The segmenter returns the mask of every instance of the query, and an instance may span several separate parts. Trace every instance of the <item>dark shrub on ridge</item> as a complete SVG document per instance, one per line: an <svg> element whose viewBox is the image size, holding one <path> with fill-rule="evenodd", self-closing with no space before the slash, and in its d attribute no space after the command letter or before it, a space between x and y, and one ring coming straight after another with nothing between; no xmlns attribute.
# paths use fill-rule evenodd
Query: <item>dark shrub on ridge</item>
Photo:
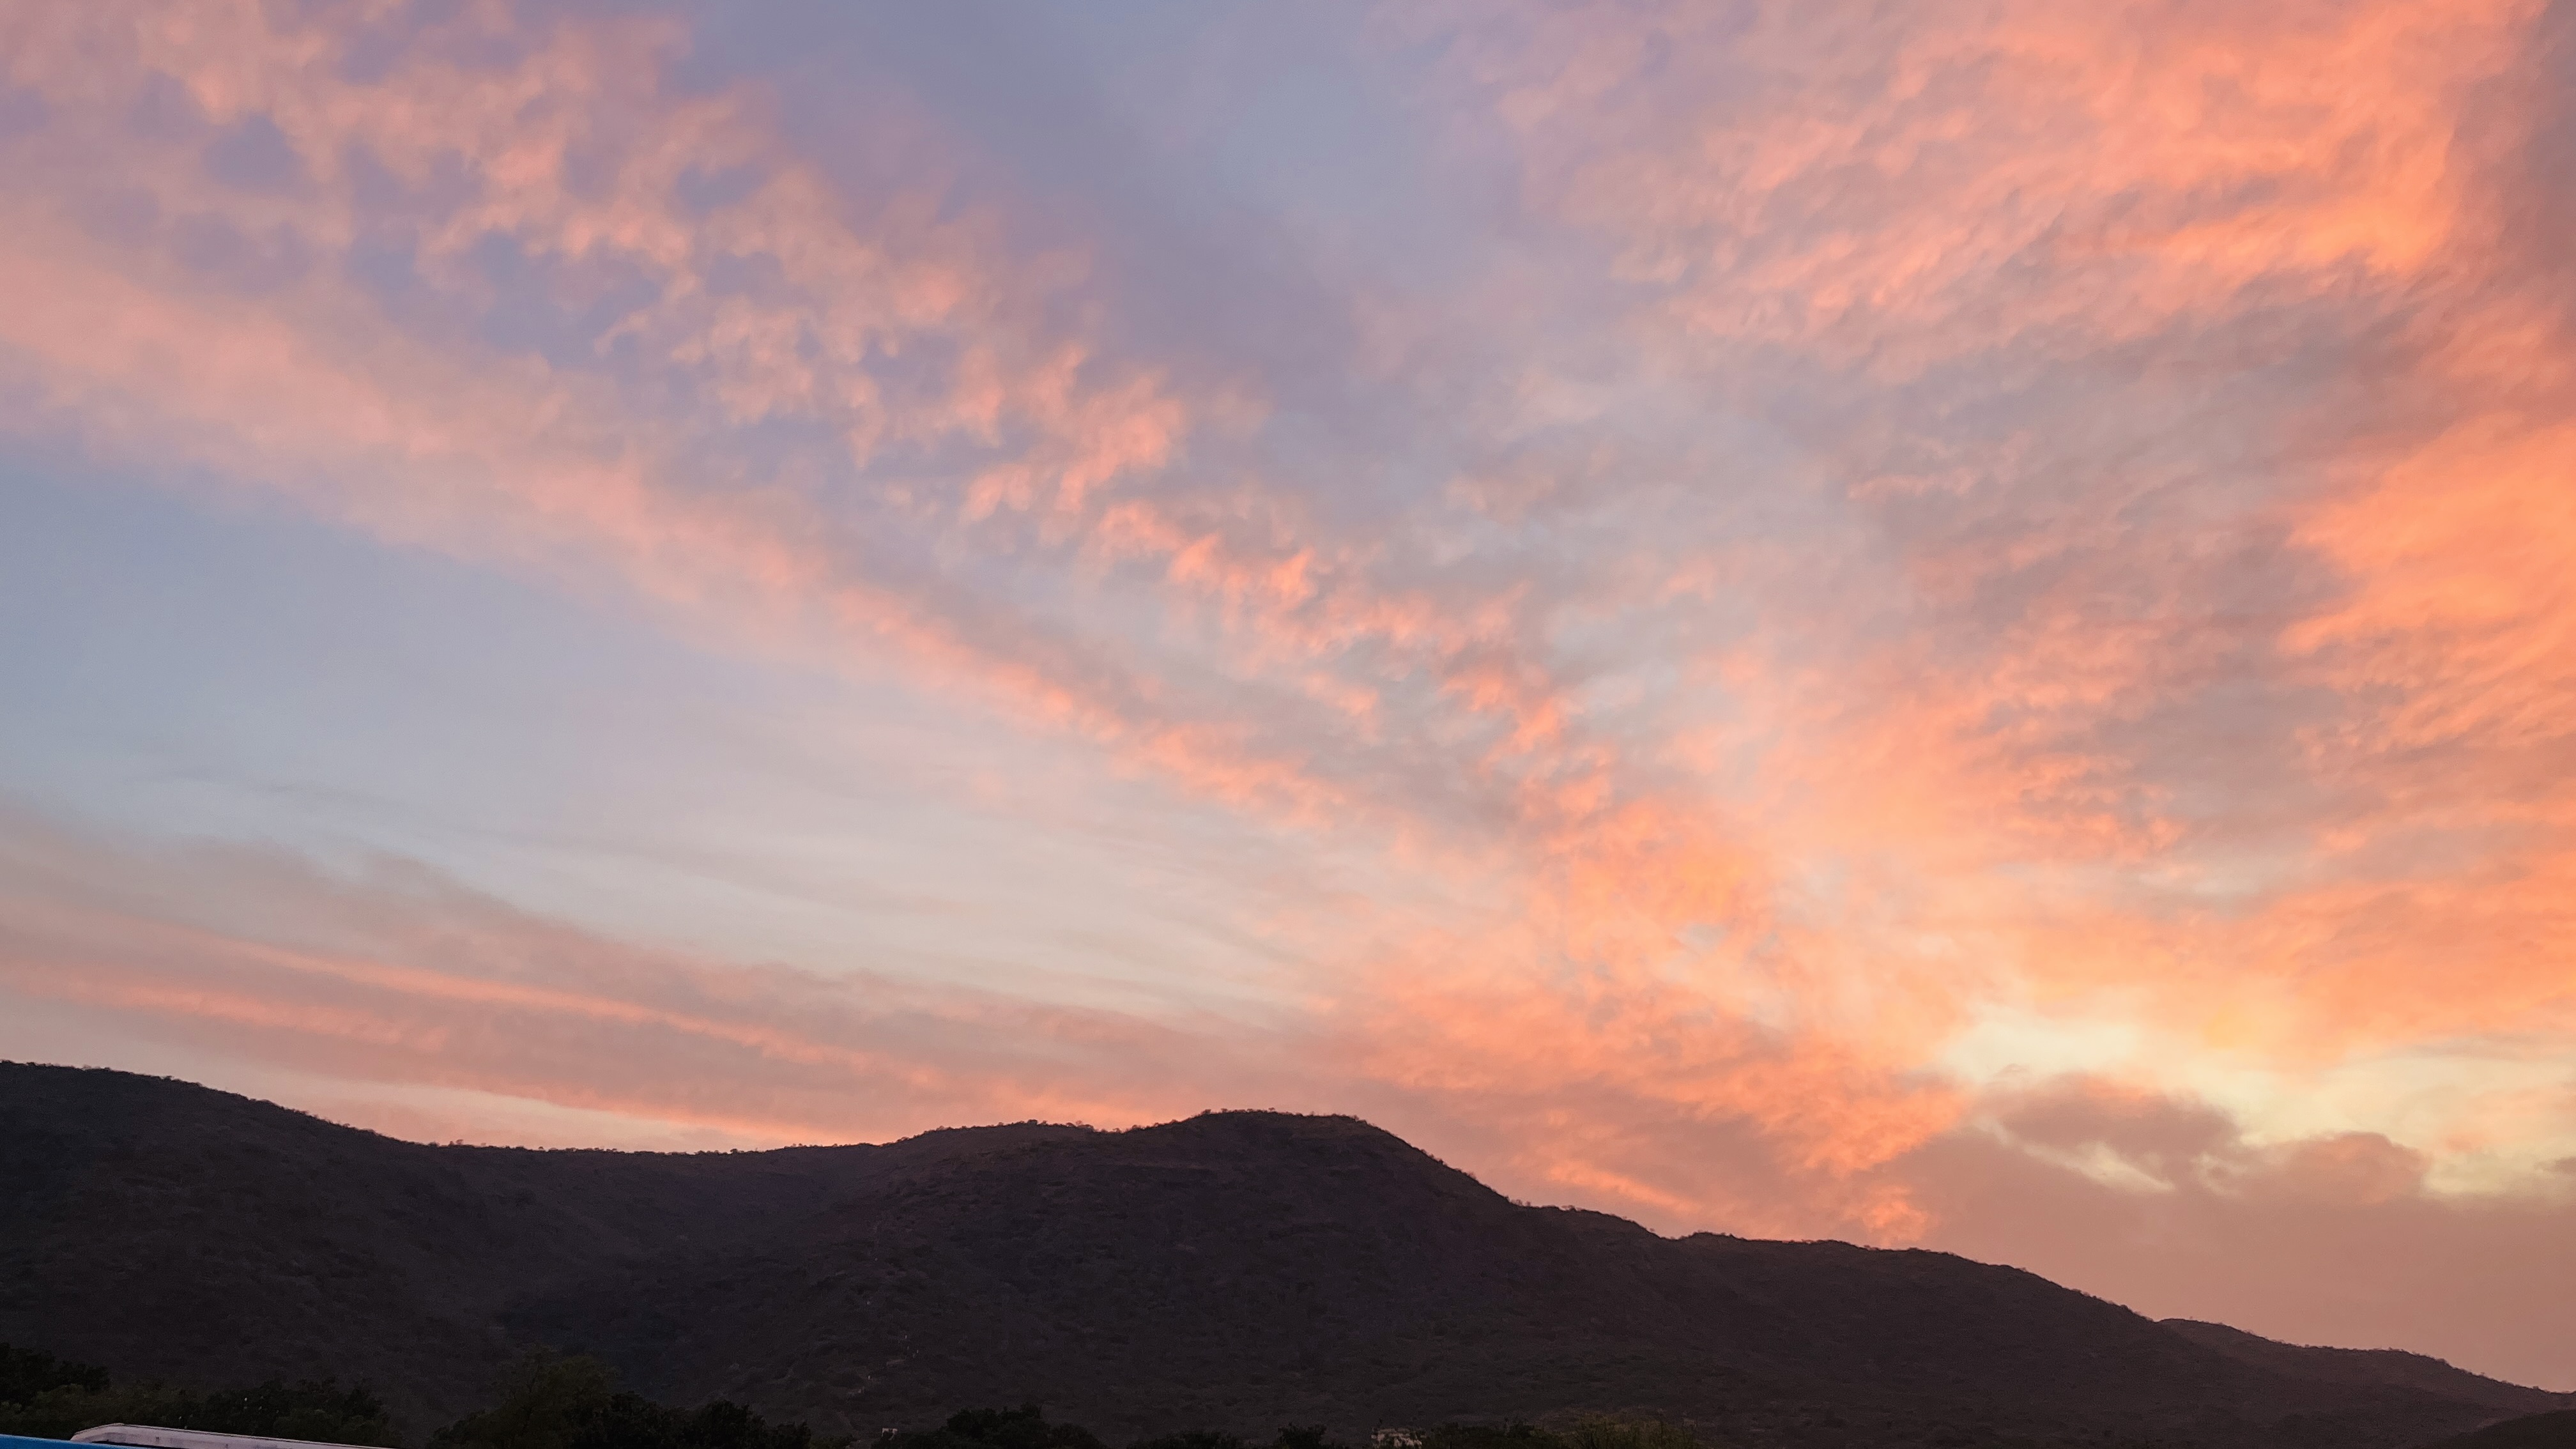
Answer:
<svg viewBox="0 0 2576 1449"><path fill-rule="evenodd" d="M594 1359L538 1353L521 1360L505 1381L503 1399L492 1408L461 1419L434 1434L431 1449L813 1449L815 1438L805 1423L772 1424L741 1405L721 1400L693 1409L671 1408L617 1388L612 1371Z"/></svg>

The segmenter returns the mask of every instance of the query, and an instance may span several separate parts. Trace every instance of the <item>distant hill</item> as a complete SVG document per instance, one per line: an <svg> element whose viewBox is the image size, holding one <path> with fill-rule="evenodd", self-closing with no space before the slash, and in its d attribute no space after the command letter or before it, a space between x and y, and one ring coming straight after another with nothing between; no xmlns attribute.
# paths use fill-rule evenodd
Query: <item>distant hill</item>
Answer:
<svg viewBox="0 0 2576 1449"><path fill-rule="evenodd" d="M535 1343L603 1356L643 1392L678 1403L727 1398L834 1433L925 1423L963 1406L1035 1401L1112 1439L1198 1426L1268 1433L1282 1423L1322 1423L1349 1437L1380 1426L1604 1411L1686 1418L1709 1438L1796 1445L2087 1443L2399 1447L2572 1403L2414 1356L2293 1348L2213 1325L2156 1322L2026 1273L1934 1253L1700 1235L1673 1241L1606 1214L1522 1206L1356 1119L1227 1112L1125 1132L1031 1125L940 1131L888 1145L689 1155L418 1146L184 1083L103 1071L0 1064L0 1337L134 1373L207 1383L334 1375L373 1384L418 1433L482 1402L503 1365Z"/></svg>
<svg viewBox="0 0 2576 1449"><path fill-rule="evenodd" d="M2487 1408L2499 1414L2528 1414L2536 1403L2553 1400L2576 1402L2576 1396L2557 1395L2476 1375L2431 1356L2390 1349L2366 1350L2297 1346L2271 1340L2224 1325L2184 1319L2166 1319L2161 1325L2199 1343L2244 1362L2297 1378L2359 1387L2401 1386Z"/></svg>

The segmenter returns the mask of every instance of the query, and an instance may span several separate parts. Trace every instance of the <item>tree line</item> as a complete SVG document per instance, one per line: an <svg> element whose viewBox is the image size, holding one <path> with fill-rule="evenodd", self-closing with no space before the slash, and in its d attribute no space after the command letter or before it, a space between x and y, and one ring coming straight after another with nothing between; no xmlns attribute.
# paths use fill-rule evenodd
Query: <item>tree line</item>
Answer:
<svg viewBox="0 0 2576 1449"><path fill-rule="evenodd" d="M94 1425L119 1422L375 1446L398 1446L399 1438L382 1402L364 1387L343 1387L330 1380L292 1383L274 1379L248 1388L208 1391L156 1383L117 1384L103 1369L0 1343L0 1433L60 1439Z"/></svg>
<svg viewBox="0 0 2576 1449"><path fill-rule="evenodd" d="M495 1405L437 1429L425 1449L1110 1449L1082 1425L1048 1420L1039 1406L961 1411L936 1427L883 1433L870 1446L814 1433L805 1422L773 1423L742 1405L720 1399L694 1408L669 1407L619 1387L611 1369L593 1358L535 1353L510 1369ZM0 1342L0 1433L62 1439L91 1426L116 1422L398 1449L406 1443L383 1403L365 1386L343 1387L334 1380L270 1381L241 1390L205 1391L156 1383L118 1384L106 1370ZM1525 1424L1453 1424L1379 1434L1367 1449L1700 1449L1688 1430L1667 1422L1596 1418L1554 1432ZM1126 1449L1355 1449L1332 1440L1322 1426L1284 1426L1265 1443L1217 1430L1199 1430L1137 1441Z"/></svg>

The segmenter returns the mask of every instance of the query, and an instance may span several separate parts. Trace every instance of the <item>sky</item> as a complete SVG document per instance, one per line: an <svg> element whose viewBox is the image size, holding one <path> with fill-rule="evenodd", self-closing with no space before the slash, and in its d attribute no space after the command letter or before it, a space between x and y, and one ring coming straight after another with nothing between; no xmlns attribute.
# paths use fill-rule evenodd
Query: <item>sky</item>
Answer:
<svg viewBox="0 0 2576 1449"><path fill-rule="evenodd" d="M1026 1118L1124 1127L1233 1106L1360 1114L1522 1200L1597 1207L1656 1227L1934 1247L2022 1266L2153 1315L2211 1318L2298 1342L2412 1348L2514 1380L2576 1390L2576 259L2576 7L2532 0L1920 0L1465 0L934 5L38 0L0 13L0 1056L179 1075L417 1140L700 1149L853 1141Z"/></svg>

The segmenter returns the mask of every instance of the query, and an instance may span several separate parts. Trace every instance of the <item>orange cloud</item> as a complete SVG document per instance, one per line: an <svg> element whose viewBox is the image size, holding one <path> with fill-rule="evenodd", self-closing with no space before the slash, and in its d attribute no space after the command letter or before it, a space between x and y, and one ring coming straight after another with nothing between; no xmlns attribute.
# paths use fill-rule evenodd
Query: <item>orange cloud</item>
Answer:
<svg viewBox="0 0 2576 1449"><path fill-rule="evenodd" d="M2565 335L2536 316L2507 236L2529 130L2537 6L2502 4L2103 8L1581 7L1453 15L1461 82L1519 142L1530 204L1605 240L1653 367L1726 406L1832 419L1816 447L1848 520L1813 549L1884 549L1894 569L1831 598L1795 581L1834 565L1743 550L1669 562L1702 602L1752 592L1768 629L1711 655L1704 677L1734 718L1677 736L1696 769L1755 781L1708 799L1769 921L1817 921L1782 980L1810 1013L1849 989L1930 1007L1887 1014L1871 1060L1922 1063L1994 1004L2177 1033L2183 1061L2133 1064L2145 1080L2228 1056L2295 1073L2365 1054L2527 1031L2565 1040L2576 943L2567 930L2568 631ZM1674 858L1620 866L1633 960L1685 914L1637 908ZM2332 350L2347 370L2308 381L2293 360Z"/></svg>
<svg viewBox="0 0 2576 1449"><path fill-rule="evenodd" d="M749 968L643 949L519 912L414 869L369 880L322 876L294 859L215 852L137 855L101 841L10 821L5 848L14 866L0 908L0 981L14 996L113 1018L167 1040L249 1049L270 1063L365 1082L405 1083L517 1095L563 1106L712 1128L761 1142L835 1140L897 1132L922 1113L957 1120L1046 1118L1120 1124L1191 1110L1186 1078L1207 1079L1211 1063L1188 1064L1206 1046L1173 1022L1028 1004L959 988L929 988L859 971L836 979L779 968ZM1262 1080L1259 1055L1238 1042L1227 1054L1244 1087Z"/></svg>

